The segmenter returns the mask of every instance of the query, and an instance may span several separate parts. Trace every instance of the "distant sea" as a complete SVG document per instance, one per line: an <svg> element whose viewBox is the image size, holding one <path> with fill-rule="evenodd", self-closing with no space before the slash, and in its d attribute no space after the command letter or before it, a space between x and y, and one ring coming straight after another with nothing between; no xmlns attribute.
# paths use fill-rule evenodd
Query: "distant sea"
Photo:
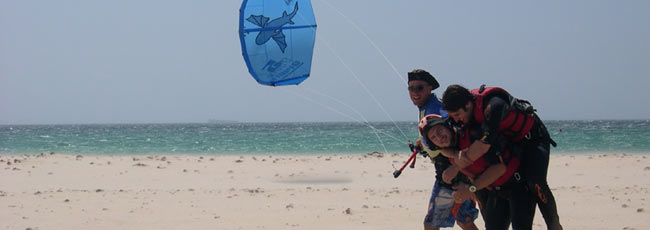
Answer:
<svg viewBox="0 0 650 230"><path fill-rule="evenodd" d="M0 154L5 155L51 153L94 155L137 155L160 154L205 155L238 155L242 154L261 155L315 155L338 154L360 154L376 152L401 153L408 154L407 140L415 140L417 136L416 122L373 122L368 124L343 122L307 123L248 123L224 122L226 123L156 124L39 125L0 125ZM583 153L611 153L644 154L650 153L650 120L598 120L594 121L545 121L554 140L558 143L558 147L552 149L552 154Z"/></svg>

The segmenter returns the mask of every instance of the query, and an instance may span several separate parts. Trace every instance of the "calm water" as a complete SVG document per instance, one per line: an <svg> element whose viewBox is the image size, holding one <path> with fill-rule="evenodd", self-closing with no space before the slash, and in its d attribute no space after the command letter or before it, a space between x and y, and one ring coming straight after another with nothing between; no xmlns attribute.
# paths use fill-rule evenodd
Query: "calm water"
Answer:
<svg viewBox="0 0 650 230"><path fill-rule="evenodd" d="M359 123L334 122L332 123L243 123L221 124L122 124L100 125L0 125L0 154L34 154L42 152L52 152L74 154L112 154L116 155L143 154L200 154L204 155L225 154L351 154L376 152L409 153L405 144L407 140L417 138L416 122L386 122L370 123L377 133L367 125ZM636 154L650 153L650 120L629 121L545 121L558 146L551 153L593 153L610 152Z"/></svg>

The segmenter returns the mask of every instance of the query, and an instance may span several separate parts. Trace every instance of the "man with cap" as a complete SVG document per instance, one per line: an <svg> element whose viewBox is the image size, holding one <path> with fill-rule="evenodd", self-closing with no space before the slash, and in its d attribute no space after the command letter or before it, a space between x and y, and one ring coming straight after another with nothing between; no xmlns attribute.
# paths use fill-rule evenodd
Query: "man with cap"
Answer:
<svg viewBox="0 0 650 230"><path fill-rule="evenodd" d="M478 211L475 207L474 202L470 200L463 202L460 207L455 216L452 210L454 204L453 195L452 184L445 183L442 179L442 174L451 164L448 158L442 155L439 151L430 149L425 145L422 144L422 136L415 142L428 156L434 164L436 173L435 180L429 203L428 210L424 222L424 230L433 230L445 227L453 227L455 221L463 230L478 229L473 222L478 217ZM408 86L409 96L414 105L418 106L419 112L418 122L428 114L436 114L447 118L447 112L442 109L442 103L432 91L439 87L437 80L427 71L420 69L416 69L408 73Z"/></svg>

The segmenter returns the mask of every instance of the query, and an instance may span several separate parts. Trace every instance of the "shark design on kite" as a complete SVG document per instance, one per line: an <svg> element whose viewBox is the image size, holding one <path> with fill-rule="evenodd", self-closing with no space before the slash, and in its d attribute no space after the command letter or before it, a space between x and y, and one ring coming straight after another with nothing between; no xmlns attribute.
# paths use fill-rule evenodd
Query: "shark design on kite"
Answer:
<svg viewBox="0 0 650 230"><path fill-rule="evenodd" d="M289 15L285 10L281 17L274 19L269 21L269 17L265 17L264 15L252 15L246 19L248 21L262 28L255 40L256 45L262 45L269 41L271 38L274 40L281 50L283 54L287 46L287 44L285 40L285 36L282 31L282 27L287 24L294 24L292 19L296 14L298 10L298 3L296 2L293 12L292 11Z"/></svg>

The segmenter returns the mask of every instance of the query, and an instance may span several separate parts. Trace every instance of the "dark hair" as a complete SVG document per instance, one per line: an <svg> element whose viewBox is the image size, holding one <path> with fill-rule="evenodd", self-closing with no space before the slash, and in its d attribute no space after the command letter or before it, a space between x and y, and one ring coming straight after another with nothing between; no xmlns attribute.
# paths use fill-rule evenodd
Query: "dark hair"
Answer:
<svg viewBox="0 0 650 230"><path fill-rule="evenodd" d="M474 96L470 92L468 89L460 85L455 84L448 87L443 94L442 105L443 109L449 112L459 111L461 108L465 108L465 105L469 102L474 100Z"/></svg>

